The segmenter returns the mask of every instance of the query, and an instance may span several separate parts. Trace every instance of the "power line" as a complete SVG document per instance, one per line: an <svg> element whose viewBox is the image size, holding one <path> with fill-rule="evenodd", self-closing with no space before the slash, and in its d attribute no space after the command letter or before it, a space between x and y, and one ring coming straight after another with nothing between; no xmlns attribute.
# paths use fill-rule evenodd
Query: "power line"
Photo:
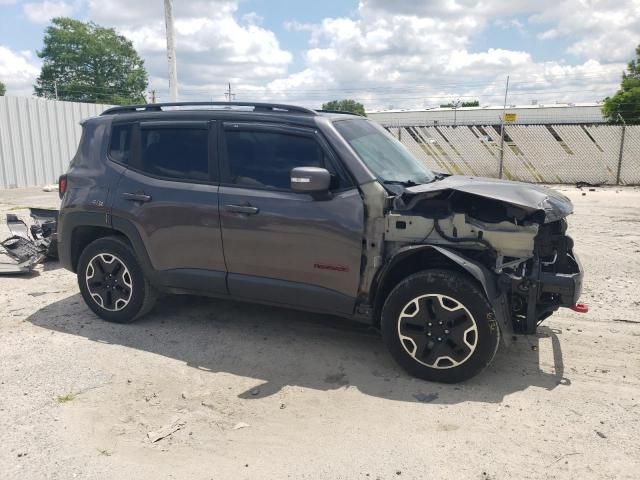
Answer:
<svg viewBox="0 0 640 480"><path fill-rule="evenodd" d="M228 90L224 93L225 97L229 103L235 99L236 94L232 92L230 81L228 84Z"/></svg>
<svg viewBox="0 0 640 480"><path fill-rule="evenodd" d="M305 88L300 89L292 88L284 88L281 90L290 93L308 93L317 92L322 93L330 91L339 91L343 92L365 90L404 90L408 87L415 89L422 88L453 88L476 87L484 87L499 86L503 84L499 79L492 81L475 82L423 83L418 84L414 83L405 84L397 83L390 85L383 83L369 85L365 83L360 85L345 87ZM528 81L523 83L527 85L541 85L550 84L552 78L579 80L577 79L603 78L603 72L600 70L595 70L590 73L588 71L582 72L564 73L560 72L556 73L538 73L527 75ZM531 80L532 77L546 77ZM279 89L272 89L278 92ZM513 81L511 83L518 83Z"/></svg>

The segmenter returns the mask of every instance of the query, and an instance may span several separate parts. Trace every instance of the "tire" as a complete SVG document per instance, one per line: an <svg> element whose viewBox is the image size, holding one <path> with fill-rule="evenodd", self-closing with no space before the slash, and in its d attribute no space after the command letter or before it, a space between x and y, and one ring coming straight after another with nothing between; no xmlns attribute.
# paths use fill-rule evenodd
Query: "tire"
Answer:
<svg viewBox="0 0 640 480"><path fill-rule="evenodd" d="M457 383L468 379L478 374L491 362L499 346L500 331L493 311L480 287L471 279L457 272L444 270L428 270L411 275L397 285L386 298L382 311L381 331L384 342L395 360L411 375L425 380L446 383Z"/></svg>
<svg viewBox="0 0 640 480"><path fill-rule="evenodd" d="M153 308L158 293L145 276L130 246L124 241L117 237L104 237L94 241L85 248L78 261L77 274L79 287L84 300L88 307L101 318L108 321L118 323L131 323L147 313Z"/></svg>

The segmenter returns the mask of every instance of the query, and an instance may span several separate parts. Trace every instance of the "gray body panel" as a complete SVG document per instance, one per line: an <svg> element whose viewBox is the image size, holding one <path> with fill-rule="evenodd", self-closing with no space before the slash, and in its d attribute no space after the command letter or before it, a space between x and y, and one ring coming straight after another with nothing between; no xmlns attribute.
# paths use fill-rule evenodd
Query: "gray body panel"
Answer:
<svg viewBox="0 0 640 480"><path fill-rule="evenodd" d="M130 221L136 228L148 253L152 268L161 274L165 272L179 280L176 270L198 269L220 272L226 271L222 246L218 205L218 185L197 184L152 178L132 170L127 170L123 175L115 191L112 212L114 216ZM152 198L147 202L140 202L124 199L125 193L142 193ZM227 292L223 274L215 290L219 292Z"/></svg>
<svg viewBox="0 0 640 480"><path fill-rule="evenodd" d="M225 256L229 274L228 281L229 292L235 296L246 296L246 284L255 285L256 281L252 276L308 285L314 289L324 289L327 301L335 301L343 314L345 309L353 311L360 275L360 267L364 226L364 214L362 200L356 188L339 193L326 200L316 200L309 194L222 186L220 190L222 230ZM258 209L258 213L250 215L229 211L227 205L249 205ZM255 289L253 296L262 300L272 299L273 293L266 290ZM308 300L298 295L290 295L290 303L308 304ZM351 298L351 305L347 306L340 299L345 296Z"/></svg>
<svg viewBox="0 0 640 480"><path fill-rule="evenodd" d="M403 197L407 197L407 208L410 209L412 204L423 196L440 193L448 190L461 192L500 201L532 211L539 211L544 212L546 222L556 221L569 215L573 210L573 205L567 197L558 192L543 186L511 181L478 177L460 176L456 175L447 177L439 181L407 188Z"/></svg>

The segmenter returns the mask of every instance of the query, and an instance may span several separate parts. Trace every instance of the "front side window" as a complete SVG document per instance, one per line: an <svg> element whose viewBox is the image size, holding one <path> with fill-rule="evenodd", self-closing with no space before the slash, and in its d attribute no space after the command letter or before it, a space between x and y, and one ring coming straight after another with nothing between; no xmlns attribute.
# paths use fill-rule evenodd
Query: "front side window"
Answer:
<svg viewBox="0 0 640 480"><path fill-rule="evenodd" d="M234 184L261 188L284 189L290 189L290 173L293 168L306 166L327 168L323 151L317 141L311 137L272 132L252 131L240 130L236 131L228 130L225 134L225 139L230 180Z"/></svg>
<svg viewBox="0 0 640 480"><path fill-rule="evenodd" d="M208 130L192 128L142 128L141 133L141 167L143 171L152 175L172 179L205 181L209 180L208 155Z"/></svg>
<svg viewBox="0 0 640 480"><path fill-rule="evenodd" d="M434 174L417 160L402 144L384 129L370 121L361 119L335 121L334 126L376 177L384 183L392 183L413 184L428 183L434 180Z"/></svg>
<svg viewBox="0 0 640 480"><path fill-rule="evenodd" d="M132 124L126 124L122 125L114 125L112 128L109 149L109 155L112 160L124 164L129 164L131 155L131 143L133 128Z"/></svg>

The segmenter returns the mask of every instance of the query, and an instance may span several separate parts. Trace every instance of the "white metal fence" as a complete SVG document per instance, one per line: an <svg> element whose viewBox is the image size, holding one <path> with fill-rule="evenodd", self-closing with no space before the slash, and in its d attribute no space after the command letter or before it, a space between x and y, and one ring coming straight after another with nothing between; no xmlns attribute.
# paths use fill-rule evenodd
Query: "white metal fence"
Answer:
<svg viewBox="0 0 640 480"><path fill-rule="evenodd" d="M81 132L80 121L86 118L98 115L109 106L104 105L55 101L32 97L12 97L2 96L0 100L0 188L7 188L43 185L56 182L59 176L65 171L77 148Z"/></svg>
<svg viewBox="0 0 640 480"><path fill-rule="evenodd" d="M447 173L479 176L500 177L515 180L539 183L569 183L586 182L594 184L618 184L635 185L640 184L640 126L619 126L598 124L570 125L505 125L504 150L501 154L501 138L500 125L434 126L386 126L407 148L429 168Z"/></svg>

